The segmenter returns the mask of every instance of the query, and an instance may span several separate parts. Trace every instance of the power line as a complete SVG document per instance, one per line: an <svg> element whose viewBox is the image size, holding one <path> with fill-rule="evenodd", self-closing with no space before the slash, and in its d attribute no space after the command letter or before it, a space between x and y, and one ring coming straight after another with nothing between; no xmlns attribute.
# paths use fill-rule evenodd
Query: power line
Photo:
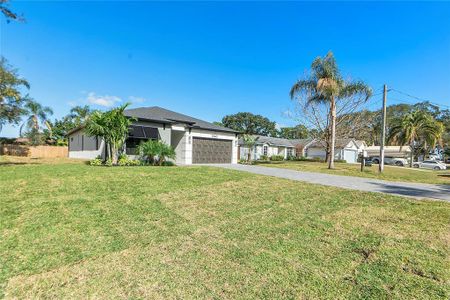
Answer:
<svg viewBox="0 0 450 300"><path fill-rule="evenodd" d="M445 105L441 104L434 103L428 100L415 96L412 95L405 92L403 92L399 90L391 88L389 91L393 91L399 93L403 95L417 100L423 102L429 102L431 104L439 107L443 107L450 108L450 106Z"/></svg>

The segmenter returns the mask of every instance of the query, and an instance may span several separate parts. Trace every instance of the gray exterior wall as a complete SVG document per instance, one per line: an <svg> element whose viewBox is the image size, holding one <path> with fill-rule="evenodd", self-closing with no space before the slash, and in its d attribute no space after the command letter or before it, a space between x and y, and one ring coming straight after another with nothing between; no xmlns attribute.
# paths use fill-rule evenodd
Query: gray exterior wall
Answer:
<svg viewBox="0 0 450 300"><path fill-rule="evenodd" d="M92 137L85 134L83 130L79 130L69 136L69 151L91 151L98 150L99 144L100 144L96 137Z"/></svg>
<svg viewBox="0 0 450 300"><path fill-rule="evenodd" d="M185 162L186 158L186 145L187 141L186 140L186 136L185 132L177 131L173 130L172 133L171 142L171 146L175 149L176 157L176 163L181 163Z"/></svg>

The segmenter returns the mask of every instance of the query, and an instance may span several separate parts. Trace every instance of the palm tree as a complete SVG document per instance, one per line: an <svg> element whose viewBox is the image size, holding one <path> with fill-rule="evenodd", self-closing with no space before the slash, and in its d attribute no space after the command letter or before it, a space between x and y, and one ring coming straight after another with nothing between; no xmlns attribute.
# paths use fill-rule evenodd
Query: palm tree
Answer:
<svg viewBox="0 0 450 300"><path fill-rule="evenodd" d="M100 137L104 139L107 146L108 156L112 160L112 164L116 166L118 159L118 153L125 141L128 135L130 125L134 119L124 116L124 110L131 104L127 103L126 104L106 112L95 111L89 118L86 124L85 130L88 135Z"/></svg>
<svg viewBox="0 0 450 300"><path fill-rule="evenodd" d="M28 117L25 122L21 125L20 130L20 136L23 136L23 131L25 128L27 132L31 132L33 136L38 134L42 126L46 126L49 131L51 137L51 126L49 120L49 116L53 114L52 108L46 106L42 106L41 104L37 102L32 99L28 99L27 103L24 106L26 113Z"/></svg>
<svg viewBox="0 0 450 300"><path fill-rule="evenodd" d="M372 96L372 90L368 85L361 81L351 82L344 80L341 75L334 56L332 52L328 52L324 58L320 57L316 58L311 65L311 70L310 74L307 78L297 81L292 87L290 91L290 96L293 100L296 96L304 93L307 98L307 103L321 103L329 105L329 112L328 143L329 147L328 162L328 169L334 169L334 152L336 136L336 104L337 100L362 95L366 101Z"/></svg>
<svg viewBox="0 0 450 300"><path fill-rule="evenodd" d="M87 119L92 112L91 108L87 105L83 106L76 106L71 109L69 114L69 118L71 118L76 126L79 126L83 124L87 121Z"/></svg>
<svg viewBox="0 0 450 300"><path fill-rule="evenodd" d="M247 155L247 161L251 163L252 151L256 143L256 139L257 140L254 136L248 134L244 134L242 137L243 141L245 146L249 149Z"/></svg>
<svg viewBox="0 0 450 300"><path fill-rule="evenodd" d="M425 153L428 153L429 147L434 148L441 138L444 132L444 128L443 124L435 120L432 116L425 112L420 110L415 110L394 121L388 136L388 142L394 142L402 146L406 144L410 145L411 149L410 166L411 168L413 164L414 152L418 143L420 145L425 149Z"/></svg>

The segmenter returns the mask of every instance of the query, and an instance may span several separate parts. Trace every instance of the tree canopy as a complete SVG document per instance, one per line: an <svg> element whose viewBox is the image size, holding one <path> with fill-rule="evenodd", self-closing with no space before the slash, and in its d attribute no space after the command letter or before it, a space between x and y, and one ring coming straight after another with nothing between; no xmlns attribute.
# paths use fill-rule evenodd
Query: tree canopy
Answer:
<svg viewBox="0 0 450 300"><path fill-rule="evenodd" d="M16 13L10 9L8 4L9 0L0 0L0 11L4 16L6 19L8 23L12 20L21 21L23 22L25 19L21 16Z"/></svg>
<svg viewBox="0 0 450 300"><path fill-rule="evenodd" d="M24 106L27 102L28 96L23 92L30 88L29 83L24 79L19 76L17 70L13 68L8 63L6 59L2 57L0 60L0 132L2 126L7 123L18 124L21 118L26 111Z"/></svg>
<svg viewBox="0 0 450 300"><path fill-rule="evenodd" d="M244 134L249 134L269 136L277 136L276 123L271 121L267 118L260 115L256 115L249 112L240 112L235 114L223 117L222 122L223 126L236 130Z"/></svg>
<svg viewBox="0 0 450 300"><path fill-rule="evenodd" d="M294 127L286 127L280 128L279 133L279 137L289 139L301 139L308 138L310 133L308 129L305 125L300 124Z"/></svg>

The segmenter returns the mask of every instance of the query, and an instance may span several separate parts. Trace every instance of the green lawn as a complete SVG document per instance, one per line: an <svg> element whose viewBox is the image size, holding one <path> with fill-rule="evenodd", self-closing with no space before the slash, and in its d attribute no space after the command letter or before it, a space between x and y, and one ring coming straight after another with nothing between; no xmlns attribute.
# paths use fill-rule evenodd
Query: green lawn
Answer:
<svg viewBox="0 0 450 300"><path fill-rule="evenodd" d="M280 162L261 163L260 165L269 167L286 168L300 171L325 173L338 175L351 176L374 178L392 181L428 183L435 184L450 184L450 170L438 171L423 169L412 169L405 167L385 166L385 171L381 174L378 173L378 165L372 165L372 167L365 167L364 172L360 172L360 164L335 163L335 169L331 170L327 168L327 164L323 162L301 161L284 161Z"/></svg>
<svg viewBox="0 0 450 300"><path fill-rule="evenodd" d="M205 167L91 167L81 163L67 163L63 160L54 165L35 160L30 164L16 164L8 158L0 157L0 233L0 295L9 298L187 298L303 298L340 299L344 298L377 299L448 299L450 294L449 241L450 203L434 201L418 201L372 193L365 193L254 175L249 173Z"/></svg>

